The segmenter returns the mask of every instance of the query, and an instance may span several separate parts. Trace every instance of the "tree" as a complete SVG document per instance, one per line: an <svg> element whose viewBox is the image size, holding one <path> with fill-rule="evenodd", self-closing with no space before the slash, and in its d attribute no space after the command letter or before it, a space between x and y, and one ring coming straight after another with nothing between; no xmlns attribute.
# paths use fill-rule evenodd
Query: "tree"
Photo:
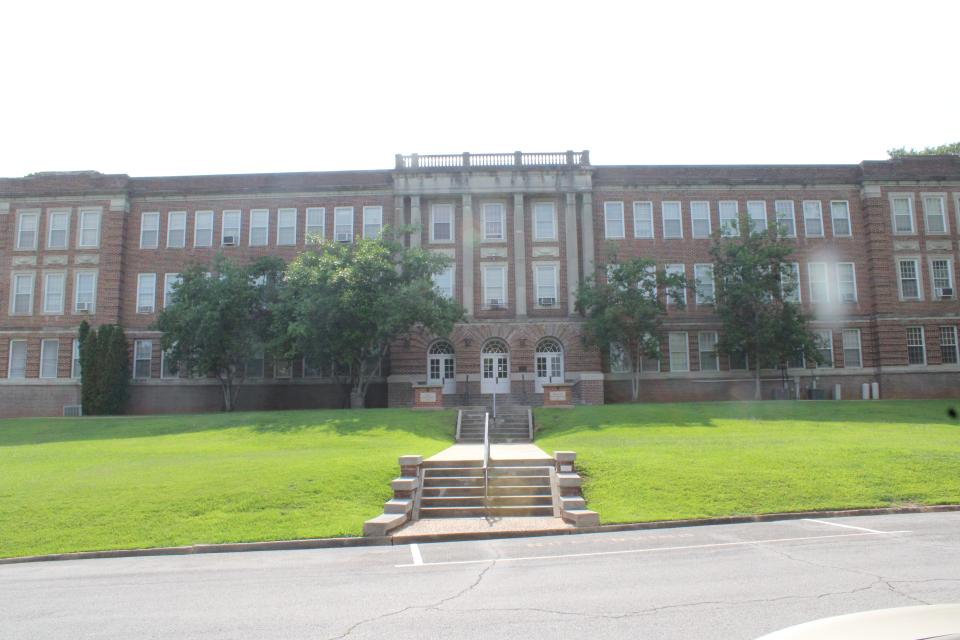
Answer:
<svg viewBox="0 0 960 640"><path fill-rule="evenodd" d="M350 405L362 408L370 380L383 359L388 356L391 344L418 331L436 335L447 335L464 314L463 306L439 293L432 280L448 266L449 258L418 248L407 248L383 234L382 239L359 239L353 243L323 242L296 257L287 268L285 282L274 318L274 352L286 358L301 356L314 363L331 363L350 384Z"/></svg>
<svg viewBox="0 0 960 640"><path fill-rule="evenodd" d="M80 325L78 333L80 356L81 380L81 399L82 411L84 415L96 415L99 409L98 400L100 385L98 378L100 370L96 365L98 349L97 332L91 328L85 319Z"/></svg>
<svg viewBox="0 0 960 640"><path fill-rule="evenodd" d="M941 155L960 155L960 142L954 142L932 147L925 147L919 150L912 148L908 150L904 147L896 148L888 150L889 158L900 158L910 156Z"/></svg>
<svg viewBox="0 0 960 640"><path fill-rule="evenodd" d="M632 374L632 400L638 399L642 358L660 358L660 339L662 319L667 313L665 301L668 296L672 298L671 303L683 309L685 297L681 292L686 286L684 276L677 274L668 274L663 270L657 270L654 262L637 258L618 263L614 255L604 282L592 277L582 284L577 293L576 308L586 318L585 337L589 343L608 353L617 348L626 358Z"/></svg>
<svg viewBox="0 0 960 640"><path fill-rule="evenodd" d="M233 411L238 395L246 376L246 363L254 354L262 352L268 339L271 322L271 305L276 299L284 263L279 258L267 257L246 265L235 264L218 255L210 268L204 265L193 265L182 271L180 283L174 283L171 301L159 315L155 327L162 332L161 345L171 365L189 375L214 376L221 385L224 411Z"/></svg>
<svg viewBox="0 0 960 640"><path fill-rule="evenodd" d="M745 355L755 374L755 399L761 399L760 368L778 367L785 370L789 363L801 355L816 362L821 362L818 338L808 328L809 319L798 304L792 301L800 281L787 260L796 248L780 236L778 229L748 233L742 237L725 237L715 234L711 250L716 288L715 307L723 327L717 345L719 353Z"/></svg>
<svg viewBox="0 0 960 640"><path fill-rule="evenodd" d="M84 415L110 415L123 413L129 396L129 381L130 375L128 351L126 338L122 328L118 325L103 325L93 330L87 322L83 321L79 328L81 380L81 402Z"/></svg>

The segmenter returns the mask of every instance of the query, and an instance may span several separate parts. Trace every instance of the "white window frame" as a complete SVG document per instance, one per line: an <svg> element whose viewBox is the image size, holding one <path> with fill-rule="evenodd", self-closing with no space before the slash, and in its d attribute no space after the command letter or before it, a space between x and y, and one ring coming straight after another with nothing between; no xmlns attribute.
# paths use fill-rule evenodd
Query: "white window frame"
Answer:
<svg viewBox="0 0 960 640"><path fill-rule="evenodd" d="M182 281L181 275L178 273L164 273L164 286L162 306L165 310L169 303L173 285Z"/></svg>
<svg viewBox="0 0 960 640"><path fill-rule="evenodd" d="M716 289L715 291L714 265L711 263L696 263L694 269L695 301L697 305L713 305L715 302ZM709 273L709 287L712 294L708 297L701 294L701 274L708 271Z"/></svg>
<svg viewBox="0 0 960 640"><path fill-rule="evenodd" d="M652 239L655 238L653 201L633 201L633 208L634 238ZM647 225L648 233L641 233L641 228Z"/></svg>
<svg viewBox="0 0 960 640"><path fill-rule="evenodd" d="M14 316L29 316L33 315L35 301L36 277L36 273L32 271L15 271L11 273L10 300L9 315ZM16 299L18 295L24 295L18 293L20 278L25 278L29 280L29 286L28 311L17 311Z"/></svg>
<svg viewBox="0 0 960 640"><path fill-rule="evenodd" d="M65 311L65 301L66 279L67 275L65 271L44 272L42 313L50 315L63 315ZM48 304L50 295L50 282L51 278L59 278L60 282L60 289L56 307L50 308Z"/></svg>
<svg viewBox="0 0 960 640"><path fill-rule="evenodd" d="M905 327L905 331L907 348L907 366L926 366L927 360L925 337L925 327L921 325L919 326L911 326ZM909 358L910 346L920 347L923 358L921 363L910 363ZM910 329L919 329L920 344L910 345Z"/></svg>
<svg viewBox="0 0 960 640"><path fill-rule="evenodd" d="M685 306L687 302L687 287L681 287L675 288L673 287L665 287L666 303L668 306L677 304L676 299L678 297L682 299ZM684 263L671 263L664 266L665 274L669 276L675 274L686 276ZM680 296L674 295L675 290L679 292Z"/></svg>
<svg viewBox="0 0 960 640"><path fill-rule="evenodd" d="M179 378L179 372L172 372L168 370L168 363L169 357L168 352L161 349L160 354L161 354L160 369L160 379L175 379Z"/></svg>
<svg viewBox="0 0 960 640"><path fill-rule="evenodd" d="M81 208L78 215L77 236L77 248L99 248L100 242L102 215L102 209L98 207L96 208ZM84 242L84 233L92 230L95 237L94 242ZM87 220L94 220L95 224L91 229Z"/></svg>
<svg viewBox="0 0 960 640"><path fill-rule="evenodd" d="M194 227L194 237L193 239L194 247L212 247L214 234L214 212L211 210L204 210L200 211L195 211L194 218L195 222ZM210 233L208 242L201 242L200 232Z"/></svg>
<svg viewBox="0 0 960 640"><path fill-rule="evenodd" d="M39 378L44 379L54 379L58 378L59 368L59 338L45 338L41 340L41 346L39 366ZM45 372L45 365L52 364L46 362L50 349L54 349L53 371L51 376L48 368Z"/></svg>
<svg viewBox="0 0 960 640"><path fill-rule="evenodd" d="M924 299L922 277L922 271L920 268L920 261L919 257L913 256L901 256L896 259L895 270L897 279L899 298L902 301L919 301ZM903 287L903 280L901 266L904 262L909 262L913 263L916 282L917 284L917 296L905 297Z"/></svg>
<svg viewBox="0 0 960 640"><path fill-rule="evenodd" d="M49 250L65 250L69 248L70 223L71 219L72 209L68 208L54 208L47 211L47 237L46 248ZM63 240L61 244L54 244L53 239L53 235L54 231L63 232ZM54 220L59 217L63 217L64 223L62 229L55 228Z"/></svg>
<svg viewBox="0 0 960 640"><path fill-rule="evenodd" d="M804 233L805 237L821 238L825 237L825 232L823 218L822 201L818 200L803 200L802 206L804 225ZM819 227L819 233L812 232L809 224L810 220L816 220ZM809 215L814 212L816 215Z"/></svg>
<svg viewBox="0 0 960 640"><path fill-rule="evenodd" d="M483 293L482 308L487 309L496 308L500 307L491 307L489 302L491 299L490 291L489 274L493 271L499 271L502 275L502 301L501 308L505 308L509 305L508 284L508 273L506 264L482 264L482 277L483 281L482 286Z"/></svg>
<svg viewBox="0 0 960 640"><path fill-rule="evenodd" d="M831 200L830 204L832 233L834 237L852 237L852 216L850 210L849 201L845 200ZM838 233L837 228L837 219L845 219L848 229L848 233ZM846 216L838 216L837 211L841 206Z"/></svg>
<svg viewBox="0 0 960 640"><path fill-rule="evenodd" d="M82 371L80 363L80 341L77 337L72 340L71 355L71 370L70 377L73 379L80 379L81 377Z"/></svg>
<svg viewBox="0 0 960 640"><path fill-rule="evenodd" d="M38 247L40 224L40 209L32 209L30 210L18 210L17 215L17 233L16 237L15 250L20 251L36 251ZM28 244L23 242L24 224L25 220L32 220L33 230L28 232L32 234L32 241Z"/></svg>
<svg viewBox="0 0 960 640"><path fill-rule="evenodd" d="M790 263L783 263L781 266L781 294L784 300L794 303L799 304L802 300L800 274L800 267L799 262L792 262ZM794 287L791 297L786 296L784 292L785 290L782 285L784 272L783 267L790 264Z"/></svg>
<svg viewBox="0 0 960 640"><path fill-rule="evenodd" d="M25 339L10 339L8 346L8 360L7 379L26 379L28 356L28 341ZM14 375L14 353L15 345L22 345L23 362L22 363L22 374L19 370L17 375Z"/></svg>
<svg viewBox="0 0 960 640"><path fill-rule="evenodd" d="M298 216L298 208L278 208L277 213L277 217L276 246L297 246ZM285 238L284 234L290 235L292 230L292 238Z"/></svg>
<svg viewBox="0 0 960 640"><path fill-rule="evenodd" d="M604 201L604 233L606 239L625 239L625 226L624 205L623 201ZM612 224L619 223L619 233L613 233Z"/></svg>
<svg viewBox="0 0 960 640"><path fill-rule="evenodd" d="M807 262L808 282L810 294L809 300L811 304L828 304L830 300L829 273L828 263L824 262ZM815 292L814 282L820 282L819 278L815 280L814 276L815 266L817 271L822 266L822 282L824 290L824 294L823 299L819 299Z"/></svg>
<svg viewBox="0 0 960 640"><path fill-rule="evenodd" d="M224 210L221 213L221 247L230 246L239 247L241 244L242 222L242 210L236 209ZM227 236L233 237L234 241L233 245L225 245L224 242ZM229 227L228 220L230 221Z"/></svg>
<svg viewBox="0 0 960 640"><path fill-rule="evenodd" d="M863 368L861 332L860 328L846 328L841 330L841 343L843 355L843 364L844 368ZM858 356L858 364L854 365L850 364L847 352L853 350L853 347L848 347L847 336L856 335L856 349Z"/></svg>
<svg viewBox="0 0 960 640"><path fill-rule="evenodd" d="M559 265L556 263L547 263L539 262L533 264L533 272L536 296L535 303L535 308L559 308L560 304L559 287ZM550 272L553 281L552 285L544 284L541 280L541 275ZM541 299L552 297L555 301L553 305L541 305ZM544 294L544 290L552 287L553 291L553 296Z"/></svg>
<svg viewBox="0 0 960 640"><path fill-rule="evenodd" d="M79 297L81 292L80 283L81 276L89 276L92 278L92 285L90 307L89 313L93 314L96 310L97 286L98 282L98 272L95 270L75 270L74 284L73 307L75 314L84 312L78 311Z"/></svg>
<svg viewBox="0 0 960 640"><path fill-rule="evenodd" d="M140 249L157 249L159 245L160 212L143 212L141 215L140 240ZM146 237L147 233L156 234L151 243Z"/></svg>
<svg viewBox="0 0 960 640"><path fill-rule="evenodd" d="M947 199L945 193L921 193L921 200L923 208L924 233L927 235L946 235L950 234L949 217L947 213ZM936 202L939 207L939 211L943 229L939 231L931 231L930 226L931 212L929 208L931 202Z"/></svg>
<svg viewBox="0 0 960 640"><path fill-rule="evenodd" d="M153 339L141 339L134 341L132 376L134 380L147 380L152 378L152 367ZM147 371L145 376L138 375L138 363L147 362ZM141 357L141 346L145 344L149 344L149 350L146 355L147 357Z"/></svg>
<svg viewBox="0 0 960 640"><path fill-rule="evenodd" d="M270 209L257 208L259 209L250 209L249 214L248 246L253 247L258 247L269 246L270 226ZM262 241L255 241L254 234L255 231L262 232Z"/></svg>
<svg viewBox="0 0 960 640"><path fill-rule="evenodd" d="M718 202L718 219L722 237L737 237L741 236L740 229L739 202L735 200L724 200Z"/></svg>
<svg viewBox="0 0 960 640"><path fill-rule="evenodd" d="M933 263L936 261L945 261L947 265L948 288L954 290L950 298L955 298L956 294L954 275L954 263L952 257L945 255L928 255L928 266L930 274L931 300L937 301L943 299L937 293L937 287Z"/></svg>
<svg viewBox="0 0 960 640"><path fill-rule="evenodd" d="M894 235L915 235L917 231L914 202L914 194L910 193L889 193L889 201L891 220L891 227ZM906 214L900 214L909 216L910 230L897 230L897 221L896 202L901 200L906 201L908 210Z"/></svg>
<svg viewBox="0 0 960 640"><path fill-rule="evenodd" d="M821 363L817 363L817 368L835 368L835 356L833 338L833 332L830 328L824 330L817 330L815 332L821 345L827 344L825 345L829 347L830 359L828 364ZM824 351L824 348L820 347L818 351Z"/></svg>
<svg viewBox="0 0 960 640"><path fill-rule="evenodd" d="M938 332L941 357L941 364L954 365L960 363L960 351L958 348L957 327L954 325L941 325ZM953 347L953 362L946 362L943 357L944 347ZM947 329L951 334L951 339L948 343L944 341L944 330Z"/></svg>
<svg viewBox="0 0 960 640"><path fill-rule="evenodd" d="M690 372L689 342L689 337L687 332L668 332L668 348L670 372ZM674 338L680 340L679 336L682 336L683 344L683 352L674 351ZM683 355L683 364L682 368L675 365L675 356Z"/></svg>
<svg viewBox="0 0 960 640"><path fill-rule="evenodd" d="M498 202L487 202L482 204L481 208L482 218L482 237L484 241L493 242L506 241L506 225L505 204ZM495 233L491 233L490 226L491 222L499 226L499 234Z"/></svg>
<svg viewBox="0 0 960 640"><path fill-rule="evenodd" d="M362 224L363 222L362 237L365 239L376 239L382 234L383 226L383 206L364 206L362 210ZM372 234L368 232L368 228L373 229L371 228L376 227L376 232ZM373 222L374 218L376 218L377 222Z"/></svg>
<svg viewBox="0 0 960 640"><path fill-rule="evenodd" d="M717 350L718 335L718 331L704 331L698 333L698 358L701 371L720 371L719 360L719 354ZM704 359L703 354L713 354L715 364L715 368L711 368L707 369L703 367ZM713 340L712 349L704 349L704 340L705 336L713 336Z"/></svg>
<svg viewBox="0 0 960 640"><path fill-rule="evenodd" d="M551 201L547 202L533 202L532 221L533 240L536 242L552 242L557 240L558 236L556 207L554 202ZM540 224L539 215L544 212L549 213L550 232L546 235L540 235Z"/></svg>
<svg viewBox="0 0 960 640"><path fill-rule="evenodd" d="M858 300L858 295L855 263L851 262L841 262L835 264L835 270L837 290L837 301L840 303L856 303ZM850 270L853 300L844 300L844 283L841 277L841 266L845 267L849 266Z"/></svg>
<svg viewBox="0 0 960 640"><path fill-rule="evenodd" d="M683 235L682 212L682 205L681 201L661 201L661 211L662 233L664 239L681 239L685 236ZM678 232L668 234L667 227L668 221L679 226ZM670 209L669 218L668 217L668 205Z"/></svg>
<svg viewBox="0 0 960 640"><path fill-rule="evenodd" d="M187 215L187 211L168 211L166 248L185 248L186 244ZM182 238L178 245L174 240L173 234L176 232L182 232Z"/></svg>
<svg viewBox="0 0 960 640"><path fill-rule="evenodd" d="M307 207L305 215L305 244L316 244L315 236L318 236L325 240L326 236L325 230L326 212L326 207ZM320 221L317 225L317 217ZM313 224L310 223L313 217Z"/></svg>
<svg viewBox="0 0 960 640"><path fill-rule="evenodd" d="M441 295L449 299L453 299L455 294L455 265L450 264L441 272L433 276L434 289L440 290ZM449 278L449 289L443 286L439 282L441 278Z"/></svg>
<svg viewBox="0 0 960 640"><path fill-rule="evenodd" d="M748 228L750 233L761 232L766 232L769 227L766 200L751 200L746 202ZM759 229L755 228L758 221L754 218L757 213L762 213L762 225Z"/></svg>
<svg viewBox="0 0 960 640"><path fill-rule="evenodd" d="M450 244L454 243L456 237L455 228L455 206L451 203L432 203L430 209L430 228L429 237L431 243L442 244ZM438 239L436 233L437 218L438 214L449 215L449 238ZM445 224L443 221L439 224Z"/></svg>
<svg viewBox="0 0 960 640"><path fill-rule="evenodd" d="M137 279L136 310L136 314L152 314L156 312L156 295L157 273L139 273ZM148 301L150 304L141 304Z"/></svg>
<svg viewBox="0 0 960 640"><path fill-rule="evenodd" d="M795 212L795 202L792 200L774 200L774 207L776 222L779 232L784 226L784 221L789 221L789 225L787 232L783 233L783 237L792 238L797 238Z"/></svg>
<svg viewBox="0 0 960 640"><path fill-rule="evenodd" d="M710 238L712 234L711 209L709 201L690 201L690 215L691 237L697 239ZM706 234L697 234L697 223L706 221Z"/></svg>

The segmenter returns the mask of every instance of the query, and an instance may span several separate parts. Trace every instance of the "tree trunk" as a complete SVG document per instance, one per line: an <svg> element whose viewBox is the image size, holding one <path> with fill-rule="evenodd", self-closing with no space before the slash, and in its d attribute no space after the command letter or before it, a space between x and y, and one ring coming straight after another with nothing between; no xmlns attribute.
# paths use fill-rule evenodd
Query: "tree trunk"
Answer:
<svg viewBox="0 0 960 640"><path fill-rule="evenodd" d="M231 381L222 379L220 379L223 398L223 406L222 411L229 412L233 410L233 396L231 388Z"/></svg>
<svg viewBox="0 0 960 640"><path fill-rule="evenodd" d="M758 355L757 361L755 367L755 400L762 400L761 387L760 360Z"/></svg>
<svg viewBox="0 0 960 640"><path fill-rule="evenodd" d="M364 408L364 394L356 388L352 388L350 395L350 409Z"/></svg>

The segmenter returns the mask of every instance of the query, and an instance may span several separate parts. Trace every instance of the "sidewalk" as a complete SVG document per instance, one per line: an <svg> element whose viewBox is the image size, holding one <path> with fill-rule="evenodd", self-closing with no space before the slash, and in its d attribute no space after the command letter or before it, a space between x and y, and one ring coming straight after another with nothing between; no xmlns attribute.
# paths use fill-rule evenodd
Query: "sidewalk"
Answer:
<svg viewBox="0 0 960 640"><path fill-rule="evenodd" d="M526 443L518 443L514 444L491 444L491 460L498 461L523 460L549 460L553 458L534 444ZM427 459L426 462L437 461L456 461L483 460L483 444L455 444Z"/></svg>

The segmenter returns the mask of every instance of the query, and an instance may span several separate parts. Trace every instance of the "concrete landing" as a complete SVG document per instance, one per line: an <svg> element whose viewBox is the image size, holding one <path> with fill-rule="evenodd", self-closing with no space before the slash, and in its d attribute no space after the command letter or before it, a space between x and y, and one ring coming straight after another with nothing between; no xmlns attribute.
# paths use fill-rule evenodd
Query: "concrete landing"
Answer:
<svg viewBox="0 0 960 640"><path fill-rule="evenodd" d="M404 537L408 537L441 534L464 533L488 533L529 532L568 529L574 528L572 524L565 523L562 518L544 517L510 517L508 518L447 518L423 519L409 523L393 532L394 539L401 542Z"/></svg>
<svg viewBox="0 0 960 640"><path fill-rule="evenodd" d="M528 443L517 443L513 444L492 444L490 453L493 460L552 460L551 456L535 445ZM483 460L483 444L455 444L427 459L427 461L456 461Z"/></svg>

